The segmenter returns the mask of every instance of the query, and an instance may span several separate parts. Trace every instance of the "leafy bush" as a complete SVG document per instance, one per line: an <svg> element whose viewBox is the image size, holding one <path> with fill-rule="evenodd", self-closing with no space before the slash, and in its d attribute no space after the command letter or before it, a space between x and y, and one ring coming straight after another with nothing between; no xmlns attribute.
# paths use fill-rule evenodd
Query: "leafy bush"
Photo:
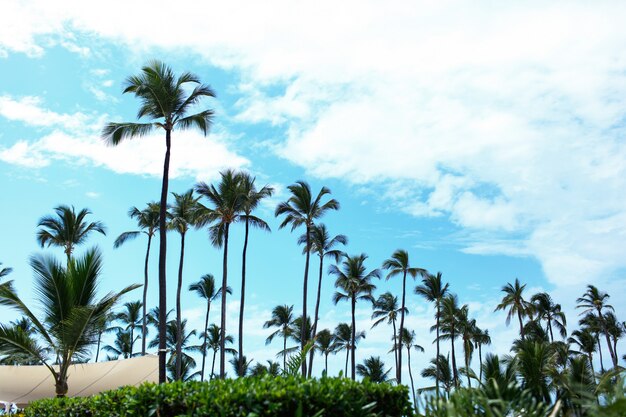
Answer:
<svg viewBox="0 0 626 417"><path fill-rule="evenodd" d="M162 385L146 384L136 387L127 387L86 398L45 399L34 402L26 410L26 417L142 417L147 416L164 417L187 416L245 417L280 416L333 416L382 416L397 417L413 415L406 387L372 383L368 381L356 382L347 379L333 378L312 379L306 380L295 377L267 377L230 380L216 380L209 382L176 382Z"/></svg>

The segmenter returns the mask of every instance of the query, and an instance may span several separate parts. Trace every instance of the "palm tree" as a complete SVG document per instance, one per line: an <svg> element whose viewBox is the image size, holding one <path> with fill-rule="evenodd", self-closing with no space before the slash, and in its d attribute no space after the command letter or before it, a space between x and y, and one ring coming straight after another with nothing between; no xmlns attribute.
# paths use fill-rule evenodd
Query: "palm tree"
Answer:
<svg viewBox="0 0 626 417"><path fill-rule="evenodd" d="M576 346L579 350L578 352L587 356L591 369L592 375L594 375L594 382L595 380L595 371L593 367L593 355L596 350L596 341L595 337L592 332L588 329L583 329L572 331L572 336L568 338L568 343Z"/></svg>
<svg viewBox="0 0 626 417"><path fill-rule="evenodd" d="M247 376L250 370L250 366L253 360L247 360L247 356L233 356L229 362L230 362L237 377L243 377Z"/></svg>
<svg viewBox="0 0 626 417"><path fill-rule="evenodd" d="M600 371L602 374L606 371L603 365L603 357L601 343L600 338L600 334L602 331L602 326L598 317L591 313L587 313L584 317L579 320L579 322L582 331L586 331L592 334L596 342L599 357L600 367Z"/></svg>
<svg viewBox="0 0 626 417"><path fill-rule="evenodd" d="M68 265L75 246L85 242L91 232L98 232L106 236L106 227L99 221L87 223L84 219L91 213L88 208L83 209L76 213L75 208L65 205L59 205L54 210L57 216L45 216L40 219L38 223L37 240L41 247L48 246L53 246L62 247L67 257Z"/></svg>
<svg viewBox="0 0 626 417"><path fill-rule="evenodd" d="M407 361L409 373L411 384L411 392L414 406L417 406L415 395L415 390L413 376L412 377L411 358L410 354L412 348L419 352L424 352L424 348L420 345L416 343L416 336L415 331L410 331L405 328L402 334L402 344L406 347L407 351Z"/></svg>
<svg viewBox="0 0 626 417"><path fill-rule="evenodd" d="M385 292L379 296L379 297L373 304L373 308L374 310L371 317L374 321L372 328L374 328L386 320L388 324L392 324L393 332L392 340L394 349L394 355L396 370L398 366L398 358L397 349L395 347L398 343L397 339L398 335L396 328L396 323L399 311L401 310L398 305L398 298L390 292Z"/></svg>
<svg viewBox="0 0 626 417"><path fill-rule="evenodd" d="M279 227L281 229L289 225L292 231L301 226L305 226L305 234L306 238L305 247L306 248L305 265L303 284L303 311L302 316L307 318L307 302L308 280L310 253L311 246L310 242L312 229L315 221L323 216L328 210L339 210L339 203L335 199L331 199L325 203L322 204L321 200L325 195L330 194L330 190L323 186L317 196L313 199L309 184L304 181L297 181L296 183L288 186L291 196L288 200L279 204L274 212L276 217L284 215L285 217ZM306 376L306 361L302 361L301 367L303 376ZM301 344L301 350L303 351L307 341L305 337Z"/></svg>
<svg viewBox="0 0 626 417"><path fill-rule="evenodd" d="M228 277L228 253L229 231L230 225L237 220L243 204L243 197L240 184L241 180L240 176L230 169L220 173L221 180L217 187L201 182L196 185L196 192L210 201L213 207L209 208L199 203L199 211L197 223L199 227L214 223L209 228L209 233L212 244L218 248L223 248L223 265L221 311L221 342L226 343L226 294ZM225 378L225 348L223 345L220 350L220 378Z"/></svg>
<svg viewBox="0 0 626 417"><path fill-rule="evenodd" d="M280 375L280 365L279 363L268 360L266 366L258 362L250 371L249 375L255 377L266 375L274 376L275 377Z"/></svg>
<svg viewBox="0 0 626 417"><path fill-rule="evenodd" d="M312 328L310 316L306 318L303 327L303 320L302 316L299 316L293 320L289 334L290 339L294 341L298 345L286 348L286 354L291 355L298 352L301 342L302 338L310 338ZM306 353L302 358L302 360L306 360ZM285 369L289 370L289 365L288 363ZM302 328L305 328L305 333L302 333ZM314 348L313 342L311 342L311 348ZM284 350L278 353L280 354L284 354Z"/></svg>
<svg viewBox="0 0 626 417"><path fill-rule="evenodd" d="M556 358L553 346L548 343L521 339L514 343L513 351L515 352L516 368L524 389L528 389L538 401L542 401L549 402L552 389L551 384L550 375L554 375L554 367Z"/></svg>
<svg viewBox="0 0 626 417"><path fill-rule="evenodd" d="M537 315L537 320L545 320L547 325L547 330L550 336L550 341L554 343L553 328L554 326L563 338L567 337L566 326L566 317L564 312L562 312L560 304L555 304L551 297L548 293L542 292L536 294L531 297L531 302L533 305L533 309Z"/></svg>
<svg viewBox="0 0 626 417"><path fill-rule="evenodd" d="M323 329L316 335L315 344L315 349L324 355L325 362L324 363L324 375L328 375L328 355L334 352L335 347L333 344L333 336L329 329Z"/></svg>
<svg viewBox="0 0 626 417"><path fill-rule="evenodd" d="M186 72L176 77L172 69L163 63L155 60L143 67L141 73L127 78L124 87L123 93L131 93L142 102L137 115L138 119L146 118L151 121L144 123L123 122L119 123L107 123L102 132L102 137L108 144L117 145L126 139L145 136L160 128L165 131L165 142L166 148L161 189L159 223L160 236L159 255L159 304L161 316L159 320L159 382L163 383L166 379L166 322L165 313L167 308L166 251L166 216L172 131L179 129L184 130L197 127L206 137L213 118L213 111L209 109L193 114L188 115L204 97L215 97L213 90L209 87L200 83L199 79L196 75ZM188 86L191 84L195 86L190 92Z"/></svg>
<svg viewBox="0 0 626 417"><path fill-rule="evenodd" d="M415 293L426 299L427 301L435 304L436 311L435 315L436 319L436 358L440 358L440 328L441 306L443 298L446 297L449 292L449 284L447 283L444 285L442 281L442 273L439 272L435 275L430 274L422 279L422 285L417 286L415 289ZM439 401L439 380L437 372L435 375L436 389L436 397Z"/></svg>
<svg viewBox="0 0 626 417"><path fill-rule="evenodd" d="M207 333L211 303L221 296L221 289L216 289L214 276L211 274L206 274L201 277L199 281L189 286L189 291L195 292L199 297L206 300L207 305L205 319L204 330L201 335L204 338L202 346L202 356L201 381L204 381L205 365L206 361L207 343L208 331ZM232 294L231 288L227 287L227 293Z"/></svg>
<svg viewBox="0 0 626 417"><path fill-rule="evenodd" d="M243 330L246 282L246 260L250 225L269 232L271 230L267 223L258 217L251 214L258 206L263 199L272 196L274 189L267 185L257 190L255 184L255 178L246 173L239 173L240 191L242 195L241 215L237 219L245 223L245 229L244 244L242 254L242 269L241 296L239 318L239 335L238 339L239 345L239 359L238 363L242 364L246 361L243 360L244 355L243 350Z"/></svg>
<svg viewBox="0 0 626 417"><path fill-rule="evenodd" d="M356 332L355 312L357 300L366 300L373 303L372 291L377 287L371 283L372 278L380 278L380 271L377 269L367 272L364 263L368 256L363 254L352 256L345 256L342 265L342 270L335 265L331 265L329 269L329 273L336 276L335 287L341 291L336 291L333 297L333 301L336 305L339 301L345 300L349 300L351 304L351 314L352 320L351 328L352 332L351 347L351 378L355 380L356 371L355 362Z"/></svg>
<svg viewBox="0 0 626 417"><path fill-rule="evenodd" d="M479 378L482 382L483 365L482 350L482 345L491 345L491 338L487 329L483 330L479 328L476 328L476 332L473 335L473 339L474 345L478 348L479 356L480 373Z"/></svg>
<svg viewBox="0 0 626 417"><path fill-rule="evenodd" d="M341 323L337 325L333 334L333 351L338 352L342 350L346 350L346 357L344 375L347 375L348 362L350 353L359 341L367 336L364 331L355 332L354 343L352 341L353 327L347 323Z"/></svg>
<svg viewBox="0 0 626 417"><path fill-rule="evenodd" d="M442 355L440 355L436 358L431 359L430 366L422 370L421 376L425 378L430 378L436 380L436 393L438 399L439 397L438 390L439 384L442 384L448 397L454 384L454 379L452 375L448 358Z"/></svg>
<svg viewBox="0 0 626 417"><path fill-rule="evenodd" d="M116 293L109 293L98 301L95 294L99 282L102 265L102 259L98 249L92 249L78 259L70 258L70 265L66 268L51 257L36 256L31 258L30 264L35 273L35 292L39 299L41 310L40 314L34 314L19 297L13 288L12 281L0 285L0 305L11 307L30 320L36 329L36 339L21 329L0 325L0 354L23 354L32 360L45 366L52 373L55 383L55 390L58 397L64 397L68 390L68 371L70 363L87 359L91 348L96 342L99 325L106 314L110 312L124 294L139 287L138 285L129 286ZM47 355L47 348L51 348L58 361L58 367L54 368ZM41 346L37 339L43 340L46 346Z"/></svg>
<svg viewBox="0 0 626 417"><path fill-rule="evenodd" d="M196 365L195 360L190 356L184 355L181 357L182 361L182 365L181 374L178 380L185 381L189 381L194 379L198 373L193 371ZM167 366L168 374L170 380L176 380L176 364L170 362Z"/></svg>
<svg viewBox="0 0 626 417"><path fill-rule="evenodd" d="M213 357L212 362L211 373L209 378L211 381L215 373L215 364L217 352L224 346L227 344L232 344L234 340L231 335L226 335L224 343L222 343L221 338L222 333L220 328L216 324L211 324L206 331L207 348L213 350ZM236 350L228 347L224 347L226 353L231 354L236 354ZM203 337L205 335L200 335Z"/></svg>
<svg viewBox="0 0 626 417"><path fill-rule="evenodd" d="M378 357L372 356L364 360L363 364L356 365L356 370L357 374L363 378L367 378L371 381L377 383L382 383L388 381L388 375L392 369L385 370L385 365L378 355Z"/></svg>
<svg viewBox="0 0 626 417"><path fill-rule="evenodd" d="M113 319L121 322L122 326L118 326L110 329L111 330L121 330L129 332L128 339L130 343L129 348L129 353L128 357L133 357L133 346L136 339L134 336L134 329L141 324L141 318L142 304L139 300L134 302L128 302L123 305L124 310L116 314L114 314Z"/></svg>
<svg viewBox="0 0 626 417"><path fill-rule="evenodd" d="M115 355L109 359L117 359L121 357L125 359L133 357L132 348L135 341L140 337L138 336L133 339L130 331L119 328L116 333L116 336L113 345L104 345L102 349L106 352Z"/></svg>
<svg viewBox="0 0 626 417"><path fill-rule="evenodd" d="M450 294L442 300L441 311L441 333L440 338L443 340L449 340L451 344L451 361L454 384L458 389L459 383L458 369L456 363L455 342L459 335L459 317L461 309L466 309L468 306L459 307L458 302L458 298L455 294Z"/></svg>
<svg viewBox="0 0 626 417"><path fill-rule="evenodd" d="M146 350L147 328L147 310L148 273L149 259L152 239L159 227L159 220L160 208L159 204L151 201L145 209L140 210L136 207L132 207L128 213L129 217L136 220L139 230L133 231L128 231L123 233L118 236L114 243L114 248L118 248L127 241L135 238L144 233L148 238L146 254L144 264L144 274L143 297L142 302L143 306L142 319L142 355L145 355Z"/></svg>
<svg viewBox="0 0 626 417"><path fill-rule="evenodd" d="M8 267L4 267L6 268L0 268L0 278L2 278L6 276L12 272L12 268ZM0 263L0 267L2 265L1 261Z"/></svg>
<svg viewBox="0 0 626 417"><path fill-rule="evenodd" d="M198 346L191 345L191 339L197 335L197 330L187 331L187 320L182 320L180 327L178 325L176 320L172 320L167 323L166 330L166 345L170 355L167 363L170 368L174 370L173 374L175 375L177 358L178 354L176 348L180 343L181 347L181 354L182 361L188 360L192 361L186 365L191 365L192 369L196 365L191 353L200 350ZM158 346L159 340L155 339L149 344L149 348L153 348Z"/></svg>
<svg viewBox="0 0 626 417"><path fill-rule="evenodd" d="M612 342L612 346L615 357L618 358L617 346L618 340L622 338L625 332L623 324L619 322L617 318L613 312L606 312L605 315L605 322L606 328Z"/></svg>
<svg viewBox="0 0 626 417"><path fill-rule="evenodd" d="M614 311L614 308L610 305L606 303L607 300L610 296L606 293L601 292L594 285L587 285L587 291L583 294L584 295L576 300L578 304L576 308L584 309L581 314L597 312L598 321L603 333L604 333L614 368L617 368L617 357L613 349L610 339L606 324L605 315L605 310Z"/></svg>
<svg viewBox="0 0 626 417"><path fill-rule="evenodd" d="M38 363L32 360L30 356L23 353L17 353L0 359L0 365L20 366L21 365L37 365ZM11 322L10 324L16 331L20 331L30 337L36 336L36 329L31 321L27 317L22 317L19 319ZM43 349L46 350L45 354L49 353L50 349Z"/></svg>
<svg viewBox="0 0 626 417"><path fill-rule="evenodd" d="M271 319L265 322L263 327L266 328L277 327L278 329L267 337L266 341L266 345L271 343L275 336L281 336L283 339L283 369L286 369L287 339L292 335L293 315L293 306L284 305L280 305L273 308Z"/></svg>
<svg viewBox="0 0 626 417"><path fill-rule="evenodd" d="M480 332L475 319L469 319L469 309L467 305L460 308L457 315L457 319L460 337L462 341L464 354L465 373L467 377L468 387L471 388L471 381L470 377L472 373L471 372L470 364L474 349L476 336Z"/></svg>
<svg viewBox="0 0 626 417"><path fill-rule="evenodd" d="M319 309L321 297L321 290L323 275L324 259L328 257L338 262L343 252L334 248L339 244L347 245L348 240L345 235L338 235L331 238L329 232L324 224L321 224L312 226L310 240L311 248L304 247L303 252L305 255L307 250L317 254L319 258L319 275L314 319L313 323L312 336L315 337L317 333L317 326L319 318ZM308 376L311 377L313 360L315 349L311 349L309 356ZM306 245L307 237L305 233L299 238L298 243Z"/></svg>
<svg viewBox="0 0 626 417"><path fill-rule="evenodd" d="M531 306L523 297L523 292L527 284L521 285L519 280L517 277L513 285L509 283L502 287L501 291L505 293L504 297L502 299L500 304L496 307L495 311L508 309L506 320L507 327L509 325L512 317L516 315L518 319L520 328L520 333L522 340L524 337L524 327L522 318L529 313Z"/></svg>
<svg viewBox="0 0 626 417"><path fill-rule="evenodd" d="M169 229L177 231L181 237L181 249L179 262L176 301L176 321L178 331L182 330L181 321L182 323L182 314L181 299L184 257L185 253L185 237L190 228L195 225L198 209L198 198L193 196L193 190L191 189L182 194L172 193L175 201L170 210L169 215L170 221L168 225ZM177 339L178 343L176 346L176 359L175 370L176 380L180 379L182 368L182 355L180 343L183 341L179 334Z"/></svg>
<svg viewBox="0 0 626 417"><path fill-rule="evenodd" d="M399 335L403 334L404 324L404 318L406 310L406 281L407 275L411 276L414 280L418 274L424 277L428 272L424 269L410 266L409 255L406 250L398 249L393 253L391 257L383 262L383 268L389 271L386 277L387 280L396 276L402 275L402 296L399 333L394 337L400 345L397 351L396 368L396 379L399 384L401 383L402 359L402 339Z"/></svg>

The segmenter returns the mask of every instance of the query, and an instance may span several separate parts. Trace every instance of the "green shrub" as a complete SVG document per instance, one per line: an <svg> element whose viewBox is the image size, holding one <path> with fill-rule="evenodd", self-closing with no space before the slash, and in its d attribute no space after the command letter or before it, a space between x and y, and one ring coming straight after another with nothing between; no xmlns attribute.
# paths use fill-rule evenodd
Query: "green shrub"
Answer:
<svg viewBox="0 0 626 417"><path fill-rule="evenodd" d="M310 379L306 380L295 377L267 377L230 380L216 380L209 382L178 382L160 385L154 384L145 384L138 387L127 387L86 398L47 399L34 402L26 410L26 417L171 417L180 416L215 417L314 416L318 417L387 416L391 417L412 416L407 387L373 383L368 381L358 382L336 378Z"/></svg>

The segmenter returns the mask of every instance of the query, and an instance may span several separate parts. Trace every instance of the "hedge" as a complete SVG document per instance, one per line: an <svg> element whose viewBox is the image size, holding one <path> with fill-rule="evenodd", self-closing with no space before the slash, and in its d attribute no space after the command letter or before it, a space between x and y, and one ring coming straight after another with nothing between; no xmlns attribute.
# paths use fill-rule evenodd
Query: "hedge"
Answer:
<svg viewBox="0 0 626 417"><path fill-rule="evenodd" d="M142 417L146 416L163 417L185 416L194 417L286 417L291 416L342 417L371 416L392 417L413 416L407 387L373 383L369 381L357 382L342 378L302 379L295 377L266 377L219 380L208 382L177 382L165 384L144 384L138 387L126 387L90 397L78 398L44 399L31 403L25 411L26 417Z"/></svg>

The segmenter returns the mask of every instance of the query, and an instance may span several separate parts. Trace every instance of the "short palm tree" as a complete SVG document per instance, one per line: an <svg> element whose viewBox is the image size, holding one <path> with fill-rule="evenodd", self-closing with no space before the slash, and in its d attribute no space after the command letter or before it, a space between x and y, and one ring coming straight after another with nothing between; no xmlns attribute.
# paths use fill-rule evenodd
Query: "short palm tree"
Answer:
<svg viewBox="0 0 626 417"><path fill-rule="evenodd" d="M470 366L471 359L474 351L476 335L480 332L475 319L469 319L469 309L467 305L465 305L459 309L457 317L460 338L462 342L464 356L465 372L467 379L468 385L471 389L471 381L470 377L472 374Z"/></svg>
<svg viewBox="0 0 626 417"><path fill-rule="evenodd" d="M197 336L197 332L195 329L187 332L187 320L182 320L180 328L179 328L176 320L172 320L167 323L166 344L170 356L168 360L168 367L174 371L173 376L176 377L176 363L178 354L176 348L180 343L181 347L181 353L182 361L188 361L187 365L191 365L192 368L196 366L195 360L191 355L191 353L199 350L199 347L191 344L191 339ZM159 340L155 338L148 347L153 348L158 346Z"/></svg>
<svg viewBox="0 0 626 417"><path fill-rule="evenodd" d="M526 284L522 285L517 277L514 284L508 283L500 290L506 294L503 297L500 304L496 307L495 311L504 310L508 309L506 320L506 324L509 325L512 317L517 316L519 322L521 339L525 337L524 330L523 317L529 314L531 304L524 299L523 294Z"/></svg>
<svg viewBox="0 0 626 417"><path fill-rule="evenodd" d="M293 306L285 305L277 305L272 311L271 319L265 322L263 328L269 328L276 327L278 329L267 337L266 341L266 345L272 342L276 336L281 336L283 339L283 348L282 352L283 356L283 369L286 369L287 339L291 336L293 323L294 319L293 314Z"/></svg>
<svg viewBox="0 0 626 417"><path fill-rule="evenodd" d="M484 330L477 328L473 336L473 341L476 348L478 349L480 370L479 380L482 380L483 364L482 350L482 346L487 345L491 345L491 338L488 330Z"/></svg>
<svg viewBox="0 0 626 417"><path fill-rule="evenodd" d="M12 268L8 267L3 268L0 268L0 275L0 279L6 276L12 272ZM2 263L0 261L0 267L1 267Z"/></svg>
<svg viewBox="0 0 626 417"><path fill-rule="evenodd" d="M69 266L65 267L51 257L38 256L31 258L30 264L35 273L35 293L38 297L41 309L40 313L34 314L19 297L13 288L12 281L0 285L0 305L11 307L30 320L36 331L36 338L17 328L0 325L0 354L23 354L34 362L44 365L52 373L55 383L55 390L58 397L64 397L68 390L68 370L71 363L88 359L90 354L90 350L97 340L99 326L104 316L110 312L124 294L139 287L138 285L129 286L116 293L110 293L98 300L96 294L102 267L102 259L98 250L91 249L78 259L70 258ZM47 353L48 348L52 350L53 356L58 361L58 367L54 367ZM45 346L40 345L37 339L44 340Z"/></svg>
<svg viewBox="0 0 626 417"><path fill-rule="evenodd" d="M156 129L162 129L165 133L165 153L160 202L159 227L160 232L159 259L159 310L162 315L159 319L159 382L163 383L166 379L166 321L165 314L167 307L166 252L167 248L166 237L166 217L172 132L176 130L199 129L205 136L208 132L213 118L213 111L209 109L192 114L188 114L205 98L215 97L215 93L209 86L202 84L196 75L186 72L177 77L169 66L155 59L143 67L140 74L128 77L125 82L123 93L131 93L140 100L141 104L137 114L138 119L149 119L144 123L127 122L106 124L102 132L103 139L110 145L118 145L124 140L148 135ZM187 87L194 85L192 91Z"/></svg>
<svg viewBox="0 0 626 417"><path fill-rule="evenodd" d="M135 328L139 326L141 322L142 303L139 300L134 302L128 302L123 305L123 310L113 315L113 319L121 323L121 326L116 326L110 330L119 330L128 332L129 350L128 358L133 356L133 346L137 338L135 338Z"/></svg>
<svg viewBox="0 0 626 417"><path fill-rule="evenodd" d="M392 369L385 370L385 365L378 355L378 357L372 356L364 360L363 364L356 365L356 370L357 374L363 378L366 378L373 382L378 383L388 382L388 375Z"/></svg>
<svg viewBox="0 0 626 417"><path fill-rule="evenodd" d="M207 349L213 350L212 364L211 369L211 373L209 377L211 381L215 373L215 364L217 352L224 346L228 344L232 344L234 340L232 335L227 335L223 344L221 338L222 333L220 328L216 324L211 324L206 331L206 338L207 342L206 345ZM231 354L236 354L236 350L228 347L224 347L226 353ZM204 338L204 334L200 336Z"/></svg>
<svg viewBox="0 0 626 417"><path fill-rule="evenodd" d="M208 200L213 207L207 207L199 203L197 223L199 227L209 225L209 233L212 244L218 248L223 248L222 294L221 303L221 327L222 334L220 339L222 343L226 343L226 290L228 286L228 249L230 225L238 219L244 200L241 191L241 177L231 169L220 173L221 179L217 187L201 182L195 185L196 192ZM220 378L225 378L226 351L223 345L220 350Z"/></svg>
<svg viewBox="0 0 626 417"><path fill-rule="evenodd" d="M324 258L331 258L337 263L344 252L334 248L339 244L346 245L348 241L347 237L343 235L338 235L332 238L328 230L324 224L320 224L312 226L310 240L310 248L311 252L317 254L319 259L319 273L315 311L313 322L312 336L315 337L317 333L317 328L319 317L319 309L321 297L321 292L324 264ZM311 377L312 371L313 360L315 349L311 349L309 356L308 376ZM307 236L304 233L299 239L298 243L306 245ZM302 251L306 254L307 248L305 245Z"/></svg>
<svg viewBox="0 0 626 417"><path fill-rule="evenodd" d="M347 374L349 358L353 346L356 346L360 340L366 337L365 331L356 332L354 339L355 343L352 342L352 326L347 323L341 323L337 325L333 334L333 351L338 352L342 350L346 350L346 356L344 374L344 378Z"/></svg>
<svg viewBox="0 0 626 417"><path fill-rule="evenodd" d="M406 283L407 275L414 279L419 275L423 277L427 275L427 271L423 268L411 267L409 260L409 255L406 250L398 249L393 253L391 257L383 262L383 268L389 271L386 277L387 280L396 276L402 276L402 298L400 316L400 326L397 334L395 338L400 345L397 354L396 379L398 383L401 383L402 359L402 337L400 337L404 329L404 320L406 311Z"/></svg>
<svg viewBox="0 0 626 417"><path fill-rule="evenodd" d="M74 250L75 246L84 243L92 232L96 232L106 235L106 229L103 223L98 221L94 222L86 222L85 218L91 213L89 209L85 208L76 213L75 208L65 205L59 205L54 210L57 216L45 216L40 219L38 223L37 240L41 247L48 246L46 247L55 246L63 248L67 258L68 264Z"/></svg>
<svg viewBox="0 0 626 417"><path fill-rule="evenodd" d="M201 381L204 381L207 347L208 328L209 316L212 302L219 298L221 295L221 289L216 288L214 276L211 274L206 274L201 277L199 281L190 285L189 287L189 291L195 292L198 296L207 302L204 329L201 335L204 338L202 346L202 364L200 376L201 376ZM227 286L227 293L231 295L232 291L231 288Z"/></svg>
<svg viewBox="0 0 626 417"><path fill-rule="evenodd" d="M442 385L448 397L454 385L454 379L451 371L449 359L441 354L436 358L431 359L430 366L422 370L421 377L433 379L437 382ZM436 390L439 390L438 385L435 386ZM439 396L437 393L437 399Z"/></svg>
<svg viewBox="0 0 626 417"><path fill-rule="evenodd" d="M128 213L129 217L136 220L139 230L124 232L118 236L114 243L114 248L118 248L127 241L135 238L144 233L148 238L146 254L144 264L144 273L143 296L142 302L143 306L142 319L142 355L145 355L146 350L147 328L147 308L148 274L149 259L152 239L159 227L159 220L160 208L159 204L155 202L150 202L144 210L140 210L136 207L132 207Z"/></svg>
<svg viewBox="0 0 626 417"><path fill-rule="evenodd" d="M198 211L198 197L194 197L192 188L183 194L172 193L174 197L174 202L169 211L169 221L168 228L176 231L180 234L181 240L181 248L178 271L178 275L176 299L176 315L177 329L182 331L182 314L181 299L183 276L183 270L185 250L185 238L188 231L195 225ZM182 356L181 345L182 339L180 335L177 337L176 354L175 375L180 379L182 368Z"/></svg>
<svg viewBox="0 0 626 417"><path fill-rule="evenodd" d="M440 338L443 340L449 340L451 344L451 361L453 378L455 387L459 387L459 380L458 369L456 361L455 342L459 336L460 327L459 316L461 314L461 309L466 309L468 306L459 307L458 302L458 298L455 294L450 294L442 300L441 311L441 331Z"/></svg>
<svg viewBox="0 0 626 417"><path fill-rule="evenodd" d="M565 313L562 310L560 304L556 304L548 293L542 292L536 294L531 297L531 302L533 305L533 309L538 320L545 320L547 329L550 336L550 341L554 343L553 327L557 329L563 338L567 337L566 324L567 326Z"/></svg>
<svg viewBox="0 0 626 417"><path fill-rule="evenodd" d="M415 390L413 377L412 373L411 362L411 355L410 355L412 348L418 352L424 352L424 348L420 345L416 343L417 338L415 332L416 331L410 331L405 328L402 334L403 345L407 350L407 362L409 373L410 380L411 384L411 391L414 405L417 404L415 396Z"/></svg>
<svg viewBox="0 0 626 417"><path fill-rule="evenodd" d="M553 346L548 343L522 339L515 342L513 349L515 354L517 374L522 382L522 387L529 390L538 401L542 401L549 402L553 389L550 376L554 374L554 369L556 356Z"/></svg>
<svg viewBox="0 0 626 417"><path fill-rule="evenodd" d="M315 343L315 350L319 351L324 357L324 375L328 375L328 356L330 353L334 353L335 346L333 344L333 336L329 329L323 329L318 332L316 336Z"/></svg>
<svg viewBox="0 0 626 417"><path fill-rule="evenodd" d="M351 314L352 320L351 328L352 332L351 345L351 377L354 381L356 376L355 358L356 336L356 322L355 318L356 304L358 300L364 300L374 302L372 295L373 290L377 287L370 282L374 278L380 278L380 271L377 269L367 272L365 265L367 255L362 254L353 256L345 256L342 265L341 269L335 265L331 265L329 269L329 273L336 276L335 287L339 289L333 296L333 301L336 305L339 301L346 300L351 303Z"/></svg>
<svg viewBox="0 0 626 417"><path fill-rule="evenodd" d="M383 322L387 320L387 324L391 324L393 329L393 334L392 339L396 370L398 366L398 355L396 347L398 344L398 334L396 324L399 313L401 309L398 305L398 298L390 292L385 292L379 296L379 297L373 304L373 312L371 317L374 322L372 328L376 327Z"/></svg>
<svg viewBox="0 0 626 417"><path fill-rule="evenodd" d="M587 289L583 296L577 299L577 308L584 309L580 314L591 313L596 313L598 318L598 322L605 336L612 362L614 367L617 367L617 356L614 351L606 325L605 315L605 311L614 311L614 309L611 305L607 304L607 301L610 296L606 293L599 291L594 285L588 285Z"/></svg>
<svg viewBox="0 0 626 417"><path fill-rule="evenodd" d="M246 356L240 356L234 355L229 362L232 366L236 376L241 378L246 377L249 373L252 360L248 360Z"/></svg>
<svg viewBox="0 0 626 417"><path fill-rule="evenodd" d="M436 331L436 358L440 358L440 328L441 306L443 298L447 296L449 292L449 283L443 284L442 279L442 273L439 272L435 275L430 274L422 279L422 284L415 288L415 293L423 297L429 302L434 303L436 311L435 313L436 323L435 327ZM437 376L439 374L435 374L436 390L435 390L437 401L439 398L439 380Z"/></svg>
<svg viewBox="0 0 626 417"><path fill-rule="evenodd" d="M268 224L259 217L252 214L264 198L271 197L274 191L273 188L267 185L257 190L254 177L247 173L239 173L240 191L242 195L241 213L237 219L245 224L245 229L244 242L242 254L242 273L240 301L238 344L239 359L237 363L241 364L245 363L243 349L243 336L244 314L246 283L246 260L250 226L252 226L269 232L271 230Z"/></svg>
<svg viewBox="0 0 626 417"><path fill-rule="evenodd" d="M602 326L598 317L592 313L588 313L579 320L579 324L581 327L581 331L588 332L592 334L596 342L600 365L600 373L604 375L605 369L603 363L603 359L602 348L600 339L600 335L602 332Z"/></svg>
<svg viewBox="0 0 626 417"><path fill-rule="evenodd" d="M570 338L569 336L568 341L571 345L577 346L578 351L573 351L586 355L589 362L592 375L594 375L594 381L595 379L595 372L593 366L593 355L597 349L595 336L587 329L582 329L573 331Z"/></svg>
<svg viewBox="0 0 626 417"><path fill-rule="evenodd" d="M115 338L112 345L104 345L102 349L108 354L112 354L112 357L109 356L109 359L114 359L123 358L125 359L133 357L132 348L134 343L140 337L138 336L133 339L129 330L118 329L116 333Z"/></svg>
<svg viewBox="0 0 626 417"><path fill-rule="evenodd" d="M322 204L322 198L326 195L330 194L330 189L323 187L314 199L309 184L304 181L298 181L288 187L291 195L288 200L279 204L275 211L275 216L285 216L279 228L290 226L292 231L301 226L305 227L306 243L305 266L303 284L303 311L302 316L307 318L307 300L309 267L312 229L316 220L322 217L328 210L339 210L339 202L333 198ZM306 376L306 361L302 361L301 367L303 376ZM301 346L301 351L303 351L308 339L303 338Z"/></svg>

